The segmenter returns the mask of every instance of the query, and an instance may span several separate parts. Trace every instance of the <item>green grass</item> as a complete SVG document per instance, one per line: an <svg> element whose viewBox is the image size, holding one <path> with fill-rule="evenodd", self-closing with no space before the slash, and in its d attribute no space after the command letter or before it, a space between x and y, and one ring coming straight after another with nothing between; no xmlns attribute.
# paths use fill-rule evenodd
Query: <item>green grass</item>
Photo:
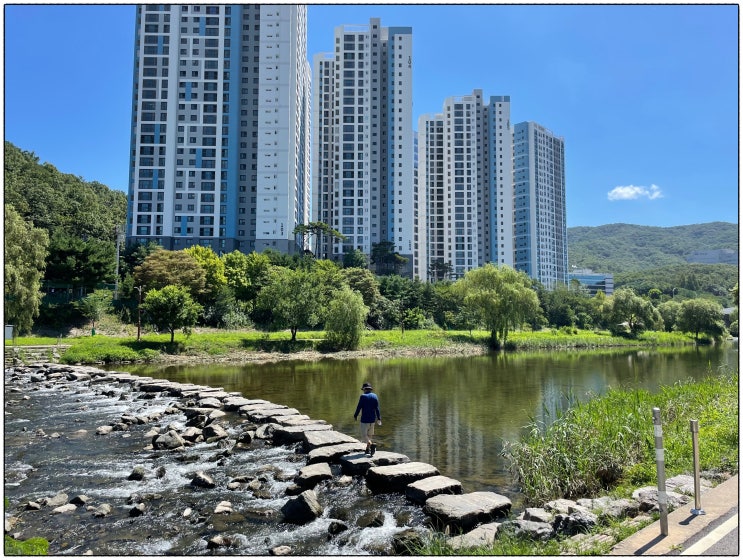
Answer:
<svg viewBox="0 0 743 560"><path fill-rule="evenodd" d="M289 331L273 332L212 330L204 333L197 331L189 335L178 332L172 345L169 334L143 334L139 343L134 335L110 336L103 334L59 338L47 337L17 337L16 346L65 344L72 346L61 356L64 363L95 363L152 362L167 354L176 354L206 357L226 356L236 351L293 353L308 350L319 350L325 335L324 331L299 331L296 340L291 342ZM609 332L577 331L573 334L555 330L547 330L539 332L521 331L511 333L506 349L519 351L611 348L622 347L675 346L694 343L688 336L676 333L645 333L637 339L610 336ZM362 351L390 349L432 350L471 346L484 350L488 348L490 333L484 330L462 331L445 331L440 329L420 330L364 331L358 349Z"/></svg>
<svg viewBox="0 0 743 560"><path fill-rule="evenodd" d="M10 556L25 556L48 555L49 542L44 538L36 537L30 538L24 541L17 540L5 534L4 547L4 554Z"/></svg>
<svg viewBox="0 0 743 560"><path fill-rule="evenodd" d="M692 472L692 454L689 420L699 420L700 461L702 470L717 469L736 473L738 469L738 371L710 374L701 381L685 381L663 388L655 395L643 390L626 390L612 389L602 396L574 406L545 428L545 423L533 422L529 434L519 442L507 442L504 446L504 454L510 465L510 469L529 502L536 504L563 497L572 499L594 496L611 491L619 495L630 493L635 487L653 484L656 476L652 408L660 408L663 428L666 470L668 476Z"/></svg>

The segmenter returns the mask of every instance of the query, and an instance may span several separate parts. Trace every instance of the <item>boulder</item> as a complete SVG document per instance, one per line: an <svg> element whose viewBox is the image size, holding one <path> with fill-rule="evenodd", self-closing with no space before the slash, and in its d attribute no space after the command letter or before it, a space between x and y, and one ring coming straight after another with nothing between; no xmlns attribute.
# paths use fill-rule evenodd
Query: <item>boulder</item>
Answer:
<svg viewBox="0 0 743 560"><path fill-rule="evenodd" d="M93 517L106 517L112 513L113 509L110 504L102 504L93 510Z"/></svg>
<svg viewBox="0 0 743 560"><path fill-rule="evenodd" d="M222 407L222 403L219 399L212 397L208 397L202 399L198 401L198 407L203 408L218 409Z"/></svg>
<svg viewBox="0 0 743 560"><path fill-rule="evenodd" d="M678 475L666 480L666 491L694 496L695 492L695 486L694 477L690 475ZM701 494L712 488L712 483L704 478L700 478L700 482L699 489Z"/></svg>
<svg viewBox="0 0 743 560"><path fill-rule="evenodd" d="M290 555L292 552L292 548L286 545L282 545L274 547L269 550L269 555L274 556L281 556Z"/></svg>
<svg viewBox="0 0 743 560"><path fill-rule="evenodd" d="M57 494L51 498L43 498L41 501L44 506L51 507L56 507L67 503L69 496L65 493L62 492Z"/></svg>
<svg viewBox="0 0 743 560"><path fill-rule="evenodd" d="M447 544L455 550L487 546L491 546L494 542L498 532L500 524L496 522L481 525L472 530L467 533L447 539Z"/></svg>
<svg viewBox="0 0 743 560"><path fill-rule="evenodd" d="M474 492L460 495L440 494L427 500L424 507L424 513L430 515L435 525L441 528L449 527L453 531L462 530L466 531L475 527L478 523L491 521L507 514L511 507L512 503L507 497L491 492Z"/></svg>
<svg viewBox="0 0 743 560"><path fill-rule="evenodd" d="M322 515L323 510L318 501L315 492L311 490L306 490L298 496L291 498L282 506L281 511L284 517L284 521L299 524L305 523L313 520Z"/></svg>
<svg viewBox="0 0 743 560"><path fill-rule="evenodd" d="M309 465L301 469L294 479L295 484L303 488L312 488L322 481L325 480L332 479L332 473L328 463L318 463Z"/></svg>
<svg viewBox="0 0 743 560"><path fill-rule="evenodd" d="M216 483L212 477L203 471L197 471L194 476L190 483L191 486L205 488L216 488Z"/></svg>
<svg viewBox="0 0 743 560"><path fill-rule="evenodd" d="M212 424L204 427L202 433L204 440L208 443L225 439L229 437L227 430L218 424Z"/></svg>
<svg viewBox="0 0 743 560"><path fill-rule="evenodd" d="M530 507L525 509L522 515L522 518L527 521L532 521L542 523L547 523L551 524L554 518L554 514L549 512L543 508Z"/></svg>
<svg viewBox="0 0 743 560"><path fill-rule="evenodd" d="M639 512L639 503L635 500L628 499L624 498L620 499L613 499L607 496L591 499L590 498L577 500L577 504L590 510L597 514L601 519L621 519L627 517L635 517Z"/></svg>
<svg viewBox="0 0 743 560"><path fill-rule="evenodd" d="M385 515L383 511L379 510L374 510L365 513L361 515L357 521L357 525L361 528L378 527L383 527L385 520Z"/></svg>
<svg viewBox="0 0 743 560"><path fill-rule="evenodd" d="M132 507L129 511L129 516L132 517L136 517L140 516L144 514L146 510L146 506L145 503L139 503Z"/></svg>
<svg viewBox="0 0 743 560"><path fill-rule="evenodd" d="M109 425L103 425L105 426L100 426L96 428L96 435L106 435L110 434L114 430L113 426Z"/></svg>
<svg viewBox="0 0 743 560"><path fill-rule="evenodd" d="M216 507L214 511L215 514L226 514L233 513L232 503L228 501L221 501Z"/></svg>
<svg viewBox="0 0 743 560"><path fill-rule="evenodd" d="M568 514L560 513L556 514L555 518L552 525L556 532L571 536L580 533L589 533L598 523L598 516L584 508L577 506Z"/></svg>
<svg viewBox="0 0 743 560"><path fill-rule="evenodd" d="M336 520L332 520L328 526L328 534L332 536L339 534L349 529L349 527L346 523Z"/></svg>
<svg viewBox="0 0 743 560"><path fill-rule="evenodd" d="M144 480L145 476L145 471L144 467L140 466L136 466L129 475L127 479L128 480L136 481L140 481Z"/></svg>
<svg viewBox="0 0 743 560"><path fill-rule="evenodd" d="M521 519L505 522L502 528L510 528L516 536L525 536L532 540L546 541L555 536L555 530L552 524L548 522Z"/></svg>
<svg viewBox="0 0 743 560"><path fill-rule="evenodd" d="M73 504L65 504L54 508L51 512L57 514L62 513L70 513L76 510L77 506Z"/></svg>
<svg viewBox="0 0 743 560"><path fill-rule="evenodd" d="M154 449L162 449L169 450L181 448L185 446L185 441L178 433L173 430L169 430L167 433L156 436L152 442Z"/></svg>
<svg viewBox="0 0 743 560"><path fill-rule="evenodd" d="M437 468L429 464L418 462L409 462L396 465L392 465L373 467L368 470L366 474L366 486L374 493L404 492L408 484L415 482L422 479L440 474Z"/></svg>
<svg viewBox="0 0 743 560"><path fill-rule="evenodd" d="M414 555L426 542L428 532L422 529L416 529L412 528L401 531L395 534L392 539L393 554L400 556L407 556Z"/></svg>
<svg viewBox="0 0 743 560"><path fill-rule="evenodd" d="M658 492L657 488L648 486L637 489L632 493L632 498L638 502L640 511L645 512L660 512L658 500ZM691 497L674 492L667 492L667 503L668 511L671 511L689 502Z"/></svg>
<svg viewBox="0 0 743 560"><path fill-rule="evenodd" d="M444 476L438 475L425 478L411 483L406 487L405 494L407 498L416 503L423 504L430 498L439 494L462 494L462 486L460 482L454 479Z"/></svg>

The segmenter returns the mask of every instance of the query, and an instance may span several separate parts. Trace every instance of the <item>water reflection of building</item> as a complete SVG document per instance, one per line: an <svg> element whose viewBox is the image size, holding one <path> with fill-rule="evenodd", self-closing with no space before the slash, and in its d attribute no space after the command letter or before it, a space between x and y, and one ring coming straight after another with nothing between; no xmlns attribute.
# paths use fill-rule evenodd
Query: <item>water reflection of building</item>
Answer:
<svg viewBox="0 0 743 560"><path fill-rule="evenodd" d="M612 295L614 290L614 283L613 274L602 273L594 272L590 269L575 269L568 274L570 283L574 280L576 280L589 291L590 295L594 296L597 292L601 291L608 296Z"/></svg>

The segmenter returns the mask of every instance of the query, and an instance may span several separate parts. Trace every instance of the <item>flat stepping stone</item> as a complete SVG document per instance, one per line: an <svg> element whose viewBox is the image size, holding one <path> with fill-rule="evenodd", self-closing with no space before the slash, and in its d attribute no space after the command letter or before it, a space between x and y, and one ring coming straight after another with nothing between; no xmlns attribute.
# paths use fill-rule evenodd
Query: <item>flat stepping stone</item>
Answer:
<svg viewBox="0 0 743 560"><path fill-rule="evenodd" d="M419 480L408 485L405 492L407 498L416 503L423 504L431 497L441 494L462 494L463 491L461 483L457 480L444 476L439 475L426 478Z"/></svg>
<svg viewBox="0 0 743 560"><path fill-rule="evenodd" d="M263 401L259 402L256 402L239 407L239 414L246 416L251 413L256 412L263 410L268 410L284 408L288 408L287 406L275 404L267 401Z"/></svg>
<svg viewBox="0 0 743 560"><path fill-rule="evenodd" d="M237 410L243 406L247 406L253 404L258 404L254 401L241 396L229 396L223 400L223 405L224 409L228 411L232 411Z"/></svg>
<svg viewBox="0 0 743 560"><path fill-rule="evenodd" d="M340 432L333 430L317 430L313 431L306 431L303 439L304 443L304 452L307 453L319 447L330 445L335 445L345 443L360 443L357 439Z"/></svg>
<svg viewBox="0 0 743 560"><path fill-rule="evenodd" d="M271 424L269 424L275 426L273 432L272 439L276 445L280 445L299 442L303 441L306 433L317 431L328 431L332 430L332 426L328 424L317 424L313 424L296 426L282 426Z"/></svg>
<svg viewBox="0 0 743 560"><path fill-rule="evenodd" d="M285 416L275 418L274 422L283 426L298 426L314 424L322 424L327 423L324 421L311 419L308 415L298 414L297 415Z"/></svg>
<svg viewBox="0 0 743 560"><path fill-rule="evenodd" d="M467 531L473 528L479 523L489 521L505 515L510 509L512 505L511 501L506 497L492 492L474 492L460 495L439 494L427 500L424 507L424 513L428 514L439 528L444 529L448 526L450 531Z"/></svg>
<svg viewBox="0 0 743 560"><path fill-rule="evenodd" d="M403 454L385 451L377 451L373 457L370 457L363 452L359 453L353 453L340 458L343 474L352 475L364 475L371 467L378 466L382 466L395 465L410 462L409 456Z"/></svg>
<svg viewBox="0 0 743 560"><path fill-rule="evenodd" d="M301 469L294 479L295 484L296 484L304 489L312 488L322 481L333 478L330 466L328 463L319 463L315 464L309 465Z"/></svg>
<svg viewBox="0 0 743 560"><path fill-rule="evenodd" d="M365 445L358 441L355 443L346 443L319 447L314 449L308 453L308 464L323 463L336 463L340 461L341 457L348 455L350 453L363 453L365 449Z"/></svg>
<svg viewBox="0 0 743 560"><path fill-rule="evenodd" d="M211 389L204 391L200 392L198 396L199 399L213 398L218 399L221 401L226 398L232 396L231 393L227 392L222 389L216 389L212 390Z"/></svg>
<svg viewBox="0 0 743 560"><path fill-rule="evenodd" d="M374 493L382 493L399 492L404 493L407 485L422 479L440 474L437 468L432 465L420 462L409 462L395 465L379 466L370 468L366 474L366 486Z"/></svg>
<svg viewBox="0 0 743 560"><path fill-rule="evenodd" d="M274 417L289 416L299 414L298 409L283 407L285 408L267 409L252 412L248 412L247 416L251 421L258 422L264 422L273 421L270 419Z"/></svg>
<svg viewBox="0 0 743 560"><path fill-rule="evenodd" d="M212 397L208 397L206 398L201 398L198 403L198 407L202 408L206 408L217 409L222 407L222 403L219 399Z"/></svg>

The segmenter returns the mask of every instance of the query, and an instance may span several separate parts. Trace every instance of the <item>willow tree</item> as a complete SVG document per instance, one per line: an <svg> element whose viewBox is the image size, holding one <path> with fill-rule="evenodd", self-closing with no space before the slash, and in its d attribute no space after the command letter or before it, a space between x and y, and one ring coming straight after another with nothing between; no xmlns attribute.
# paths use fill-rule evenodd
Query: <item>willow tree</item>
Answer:
<svg viewBox="0 0 743 560"><path fill-rule="evenodd" d="M42 294L40 290L41 282L44 273L49 239L47 233L42 229L34 227L32 223L26 221L9 204L5 209L4 244L4 302L6 323L15 325L17 333L24 334L31 330L34 320L38 315Z"/></svg>
<svg viewBox="0 0 743 560"><path fill-rule="evenodd" d="M529 322L538 314L540 309L538 297L532 286L530 278L523 272L515 270L505 265L497 266L490 263L483 267L469 271L454 284L454 289L461 294L465 309L490 331L490 343L492 348L499 348L505 345L509 331Z"/></svg>

